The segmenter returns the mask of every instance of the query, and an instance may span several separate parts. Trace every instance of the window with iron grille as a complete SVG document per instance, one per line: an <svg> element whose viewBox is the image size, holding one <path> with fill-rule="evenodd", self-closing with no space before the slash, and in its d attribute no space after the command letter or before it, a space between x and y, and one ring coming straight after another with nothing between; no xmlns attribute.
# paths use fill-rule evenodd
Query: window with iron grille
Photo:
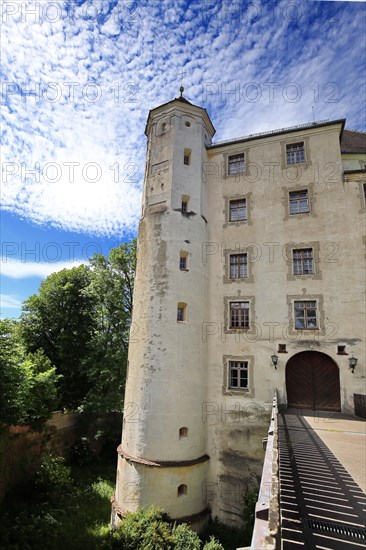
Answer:
<svg viewBox="0 0 366 550"><path fill-rule="evenodd" d="M318 327L317 316L317 306L316 301L294 301L295 325L295 329L314 329Z"/></svg>
<svg viewBox="0 0 366 550"><path fill-rule="evenodd" d="M304 142L300 142L298 143L290 144L286 146L286 152L287 164L289 165L306 162L305 161L305 157Z"/></svg>
<svg viewBox="0 0 366 550"><path fill-rule="evenodd" d="M310 249L301 249L293 250L293 275L305 275L314 273L313 256L313 249L309 248Z"/></svg>
<svg viewBox="0 0 366 550"><path fill-rule="evenodd" d="M182 201L181 206L181 212L182 212L186 213L188 209L188 202L186 201Z"/></svg>
<svg viewBox="0 0 366 550"><path fill-rule="evenodd" d="M244 153L240 153L242 154L229 155L228 158L228 175L233 175L244 172L245 163L244 160Z"/></svg>
<svg viewBox="0 0 366 550"><path fill-rule="evenodd" d="M242 199L238 200L230 201L229 206L229 221L232 222L242 221L247 219L247 214L246 199Z"/></svg>
<svg viewBox="0 0 366 550"><path fill-rule="evenodd" d="M186 270L187 262L187 258L188 257L182 256L180 258L180 270Z"/></svg>
<svg viewBox="0 0 366 550"><path fill-rule="evenodd" d="M240 389L248 389L249 376L248 375L248 361L229 361L229 388Z"/></svg>
<svg viewBox="0 0 366 550"><path fill-rule="evenodd" d="M247 253L240 254L230 255L230 279L244 278L248 277Z"/></svg>
<svg viewBox="0 0 366 550"><path fill-rule="evenodd" d="M230 302L230 328L249 328L249 302Z"/></svg>
<svg viewBox="0 0 366 550"><path fill-rule="evenodd" d="M308 190L302 190L300 191L294 191L289 193L289 198L290 214L297 214L311 211L309 210L309 201Z"/></svg>

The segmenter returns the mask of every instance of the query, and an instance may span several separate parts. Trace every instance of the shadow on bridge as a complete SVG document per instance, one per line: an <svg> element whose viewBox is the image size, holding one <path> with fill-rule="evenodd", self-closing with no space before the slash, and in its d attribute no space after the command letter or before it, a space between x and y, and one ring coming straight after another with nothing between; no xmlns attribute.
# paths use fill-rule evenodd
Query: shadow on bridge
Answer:
<svg viewBox="0 0 366 550"><path fill-rule="evenodd" d="M366 496L350 475L329 449L303 416L295 410L279 415L278 422L279 471L280 482L281 548L286 550L298 547L342 550L366 548Z"/></svg>

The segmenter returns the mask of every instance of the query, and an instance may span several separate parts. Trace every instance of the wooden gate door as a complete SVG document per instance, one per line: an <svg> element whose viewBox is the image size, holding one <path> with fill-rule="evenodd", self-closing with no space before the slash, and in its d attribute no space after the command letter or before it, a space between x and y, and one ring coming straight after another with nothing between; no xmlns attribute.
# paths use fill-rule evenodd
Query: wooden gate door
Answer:
<svg viewBox="0 0 366 550"><path fill-rule="evenodd" d="M325 354L313 351L307 351L296 354L288 362L286 368L286 385L288 406L298 408L328 411L341 411L340 394L339 371L337 366L333 360Z"/></svg>

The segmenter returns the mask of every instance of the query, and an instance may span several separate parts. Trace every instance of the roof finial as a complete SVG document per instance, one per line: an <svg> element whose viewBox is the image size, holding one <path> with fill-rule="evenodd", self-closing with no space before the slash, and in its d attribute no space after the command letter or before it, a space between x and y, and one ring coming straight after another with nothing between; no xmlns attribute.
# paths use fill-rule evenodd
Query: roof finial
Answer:
<svg viewBox="0 0 366 550"><path fill-rule="evenodd" d="M183 68L182 72L178 73L178 78L180 75L181 79L181 85L179 89L180 93L180 96L182 99L184 90L183 83L183 79L185 76L186 72Z"/></svg>

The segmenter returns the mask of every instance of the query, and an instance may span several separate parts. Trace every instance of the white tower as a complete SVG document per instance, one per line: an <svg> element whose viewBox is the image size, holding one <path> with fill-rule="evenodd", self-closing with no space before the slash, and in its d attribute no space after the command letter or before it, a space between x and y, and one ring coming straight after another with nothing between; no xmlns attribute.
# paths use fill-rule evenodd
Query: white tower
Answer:
<svg viewBox="0 0 366 550"><path fill-rule="evenodd" d="M205 494L209 457L206 453L205 425L202 419L202 407L205 400L207 375L202 336L202 325L207 320L208 278L202 259L202 243L207 242L207 189L202 176L206 155L206 145L210 144L215 131L205 109L193 105L182 97L182 87L181 96L150 111L145 132L148 139L143 196L142 217L140 221L131 336L128 363L122 443L118 449L118 467L115 499L113 503L113 521L140 506L155 504L163 508L172 518L190 520L197 530L207 517L207 504Z"/></svg>

